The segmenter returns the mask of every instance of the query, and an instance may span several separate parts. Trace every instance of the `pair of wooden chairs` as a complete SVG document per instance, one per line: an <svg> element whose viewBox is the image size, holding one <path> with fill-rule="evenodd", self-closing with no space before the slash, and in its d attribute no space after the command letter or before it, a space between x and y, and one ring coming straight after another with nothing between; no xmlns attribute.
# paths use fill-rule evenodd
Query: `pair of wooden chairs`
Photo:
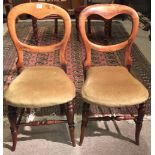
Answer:
<svg viewBox="0 0 155 155"><path fill-rule="evenodd" d="M14 7L10 12L8 18L8 28L12 39L17 51L18 56L17 67L19 74L11 83L5 91L4 93L4 97L8 103L8 115L13 143L12 150L14 151L16 147L18 129L20 125L46 125L58 123L68 122L72 145L75 146L74 125L74 106L72 102L76 91L73 83L66 74L67 63L65 59L65 51L71 32L71 21L67 12L63 9L55 5L44 3L27 3ZM84 63L85 81L81 90L82 97L85 102L83 105L82 119L80 143L82 145L87 124L89 119L88 114L90 104L96 104L101 106L114 107L121 107L139 104L138 115L133 118L136 123L136 133L135 131L136 144L139 144L139 137L144 115L144 109L145 105L144 103L148 97L148 92L144 86L130 74L131 61L131 50L132 44L137 32L139 22L137 13L131 8L126 6L113 4L100 4L98 5L93 5L86 8L82 11L79 17L79 30L86 49L86 58ZM59 15L64 21L64 37L60 42L46 46L31 46L20 41L17 37L15 25L16 19L21 13L29 14L38 19L40 19L53 14ZM85 22L88 16L95 13L106 19L110 19L119 14L127 14L131 16L133 23L132 31L129 38L125 41L115 45L108 45L104 46L93 43L87 37L85 29ZM21 123L21 121L23 114L26 109L54 106L55 105L65 105L67 120L52 120L37 122ZM60 57L61 67L51 66L44 66L24 67L23 62L23 54L24 50L31 52L51 52L57 49L60 49ZM125 49L125 66L109 66L91 67L91 49L94 49L100 52L117 52L123 48ZM110 118L118 120L125 119L127 117L120 116ZM18 117L17 110L20 106L21 112ZM104 116L103 118L99 120L106 120Z"/></svg>

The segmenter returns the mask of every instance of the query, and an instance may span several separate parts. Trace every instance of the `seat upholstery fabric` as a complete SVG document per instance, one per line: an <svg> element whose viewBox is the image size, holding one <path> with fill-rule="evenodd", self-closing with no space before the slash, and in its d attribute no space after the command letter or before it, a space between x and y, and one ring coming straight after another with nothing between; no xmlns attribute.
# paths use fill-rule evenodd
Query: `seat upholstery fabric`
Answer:
<svg viewBox="0 0 155 155"><path fill-rule="evenodd" d="M9 104L13 106L20 107L28 107L32 108L52 106L55 105L65 103L72 100L75 96L75 88L73 83L61 68L53 66L35 66L33 67L25 68L18 77L14 79L8 88L4 93L4 96L7 101L9 101L8 105Z"/></svg>
<svg viewBox="0 0 155 155"><path fill-rule="evenodd" d="M131 75L125 67L121 66L101 66L99 67L90 67L87 72L87 75L85 83L82 88L82 96L88 103L92 103L106 106L111 107L116 107L134 105L146 101L148 97L148 92L146 88L137 80Z"/></svg>

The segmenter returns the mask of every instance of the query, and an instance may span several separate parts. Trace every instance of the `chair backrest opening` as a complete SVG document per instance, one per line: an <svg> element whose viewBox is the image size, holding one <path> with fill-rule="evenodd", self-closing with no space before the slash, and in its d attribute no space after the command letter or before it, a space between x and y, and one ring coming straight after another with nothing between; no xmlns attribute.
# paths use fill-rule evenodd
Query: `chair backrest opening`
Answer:
<svg viewBox="0 0 155 155"><path fill-rule="evenodd" d="M22 67L23 65L23 50L29 51L32 52L50 52L54 51L58 49L60 50L60 60L61 64L66 64L65 57L65 51L68 41L70 37L71 29L71 20L69 14L62 8L52 4L39 2L34 2L36 3L26 3L16 6L9 12L8 19L8 29L12 39L17 51L18 55L18 60L17 65L18 67ZM42 46L38 46L30 45L24 43L19 40L16 33L16 28L15 26L16 22L16 18L22 14L28 14L38 19L41 19L46 17L50 15L57 15L61 17L63 19L64 23L64 35L61 41L54 44L53 43L49 45Z"/></svg>
<svg viewBox="0 0 155 155"><path fill-rule="evenodd" d="M96 51L103 52L116 52L120 50L125 48L125 65L131 65L132 60L131 59L131 47L134 40L136 36L138 29L139 23L139 19L138 15L136 11L130 7L124 5L114 4L97 4L89 6L83 10L80 14L79 19L79 28L82 39L85 45L86 51L86 57L85 61L84 66L87 67L91 66L91 49L98 50ZM90 15L95 15L93 14L98 15L107 20L109 20L116 16L120 14L126 14L130 16L132 21L132 28L131 33L128 39L119 43L112 45L101 45L91 42L88 38L86 34L85 26L85 22Z"/></svg>

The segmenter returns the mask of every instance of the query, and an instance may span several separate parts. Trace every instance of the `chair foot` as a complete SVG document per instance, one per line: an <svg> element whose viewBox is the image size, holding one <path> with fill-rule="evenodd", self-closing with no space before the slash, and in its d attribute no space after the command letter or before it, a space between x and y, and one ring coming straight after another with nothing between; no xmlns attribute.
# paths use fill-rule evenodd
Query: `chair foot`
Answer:
<svg viewBox="0 0 155 155"><path fill-rule="evenodd" d="M135 137L135 141L136 145L139 145L139 139L142 126L144 116L145 112L145 104L143 103L144 104L140 104L138 110L138 116L136 122L136 126Z"/></svg>
<svg viewBox="0 0 155 155"><path fill-rule="evenodd" d="M80 140L79 145L81 146L83 142L86 129L88 121L89 109L90 105L87 103L83 103L83 107L82 118L81 131Z"/></svg>
<svg viewBox="0 0 155 155"><path fill-rule="evenodd" d="M83 142L86 129L87 125L86 122L82 122L81 128L81 132L80 139L79 146L81 146ZM84 124L85 124L85 125L84 126Z"/></svg>
<svg viewBox="0 0 155 155"><path fill-rule="evenodd" d="M17 120L17 108L16 107L8 106L8 118L10 123L10 127L12 138L13 143L12 147L12 151L15 151L17 142L17 128L16 124Z"/></svg>
<svg viewBox="0 0 155 155"><path fill-rule="evenodd" d="M69 125L69 130L71 139L72 145L74 148L76 146L75 139L75 133L74 135L75 130L74 127L73 127Z"/></svg>
<svg viewBox="0 0 155 155"><path fill-rule="evenodd" d="M12 128L10 128L12 137L13 144L11 150L14 151L15 151L17 142L17 131Z"/></svg>
<svg viewBox="0 0 155 155"><path fill-rule="evenodd" d="M74 148L76 145L75 140L75 136L74 121L74 106L72 102L68 102L70 103L67 103L66 109L66 113L69 129L71 139L72 145Z"/></svg>

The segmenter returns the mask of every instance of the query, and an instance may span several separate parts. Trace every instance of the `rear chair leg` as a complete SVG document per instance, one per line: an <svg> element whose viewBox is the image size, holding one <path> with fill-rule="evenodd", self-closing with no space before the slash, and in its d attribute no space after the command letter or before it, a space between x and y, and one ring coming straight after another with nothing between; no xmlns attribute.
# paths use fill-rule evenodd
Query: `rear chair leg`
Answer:
<svg viewBox="0 0 155 155"><path fill-rule="evenodd" d="M105 20L105 27L104 31L106 39L110 39L112 37L111 33L112 25L112 20Z"/></svg>
<svg viewBox="0 0 155 155"><path fill-rule="evenodd" d="M17 139L17 128L16 124L17 120L17 108L16 107L8 106L8 118L10 123L10 127L12 138L13 143L12 147L12 151L15 151L16 147Z"/></svg>
<svg viewBox="0 0 155 155"><path fill-rule="evenodd" d="M82 145L85 133L88 121L89 109L90 105L87 103L83 103L83 107L82 118L81 130L80 141L79 145L81 146Z"/></svg>
<svg viewBox="0 0 155 155"><path fill-rule="evenodd" d="M58 32L58 19L55 19L55 28L54 33L57 34Z"/></svg>
<svg viewBox="0 0 155 155"><path fill-rule="evenodd" d="M60 114L63 115L64 115L65 111L65 106L66 105L62 104L60 106Z"/></svg>
<svg viewBox="0 0 155 155"><path fill-rule="evenodd" d="M34 39L37 46L39 41L38 38L38 32L37 19L36 18L32 16L32 23L33 31Z"/></svg>
<svg viewBox="0 0 155 155"><path fill-rule="evenodd" d="M20 112L20 114L16 124L17 130L18 131L19 126L22 119L23 115L25 111L25 108L22 108Z"/></svg>
<svg viewBox="0 0 155 155"><path fill-rule="evenodd" d="M71 138L72 146L75 147L76 146L75 141L74 125L74 106L72 102L68 102L70 103L67 103L66 108L66 114L69 127L70 136Z"/></svg>
<svg viewBox="0 0 155 155"><path fill-rule="evenodd" d="M77 40L79 40L79 34L80 36L79 27L79 17L80 16L76 15L76 26L77 36Z"/></svg>
<svg viewBox="0 0 155 155"><path fill-rule="evenodd" d="M145 112L145 104L143 103L144 104L139 104L138 112L138 116L136 121L136 125L135 138L136 144L139 145L139 141L140 133L142 126L144 116Z"/></svg>
<svg viewBox="0 0 155 155"><path fill-rule="evenodd" d="M91 34L91 20L92 19L88 18L88 34Z"/></svg>

